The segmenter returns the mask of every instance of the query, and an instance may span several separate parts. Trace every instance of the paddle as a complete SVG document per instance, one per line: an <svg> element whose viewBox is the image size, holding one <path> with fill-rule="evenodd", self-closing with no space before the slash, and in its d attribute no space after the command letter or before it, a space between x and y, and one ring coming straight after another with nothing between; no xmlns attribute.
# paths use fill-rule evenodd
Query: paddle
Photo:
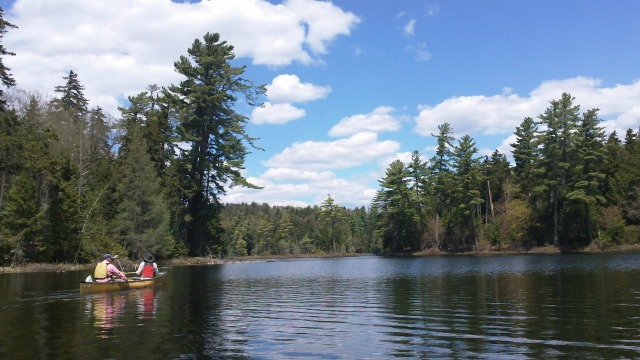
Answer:
<svg viewBox="0 0 640 360"><path fill-rule="evenodd" d="M118 261L118 263L120 266L120 270L123 271L123 268L119 260L119 256L117 255L116 254L114 258Z"/></svg>
<svg viewBox="0 0 640 360"><path fill-rule="evenodd" d="M119 260L118 254L117 256L116 254L114 258L118 261L118 263L120 266L120 270L123 271L123 268ZM129 281L129 280L130 279L126 278L124 280L127 284L129 287L130 289ZM126 276L126 274L124 275Z"/></svg>

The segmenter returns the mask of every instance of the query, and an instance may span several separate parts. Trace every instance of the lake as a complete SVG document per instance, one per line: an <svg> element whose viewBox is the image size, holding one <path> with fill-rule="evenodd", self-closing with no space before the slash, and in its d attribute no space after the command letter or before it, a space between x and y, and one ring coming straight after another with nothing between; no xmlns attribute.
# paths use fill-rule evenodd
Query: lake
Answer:
<svg viewBox="0 0 640 360"><path fill-rule="evenodd" d="M0 274L0 359L380 359L398 357L432 359L611 359L640 358L640 253L611 254L467 256L446 256L411 258L374 257L297 259L204 266L182 266L170 268L164 283L153 288L108 294L79 295L79 284L90 272Z"/></svg>

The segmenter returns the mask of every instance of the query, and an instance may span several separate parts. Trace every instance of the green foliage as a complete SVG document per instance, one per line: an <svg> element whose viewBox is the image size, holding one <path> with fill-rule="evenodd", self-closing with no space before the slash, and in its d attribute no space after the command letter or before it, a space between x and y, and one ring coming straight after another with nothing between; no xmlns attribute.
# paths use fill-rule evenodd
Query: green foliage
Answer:
<svg viewBox="0 0 640 360"><path fill-rule="evenodd" d="M172 240L169 233L169 215L155 170L147 151L146 142L142 137L141 130L133 128L131 132L131 142L126 153L121 153L116 171L120 176L116 189L115 197L118 201L117 214L113 223L114 234L128 254L134 258L138 258L148 251L161 256L166 256L172 251Z"/></svg>
<svg viewBox="0 0 640 360"><path fill-rule="evenodd" d="M479 206L483 201L480 190L481 185L480 176L480 162L476 155L479 150L475 147L475 143L469 135L464 135L459 141L452 154L454 172L452 178L452 196L450 200L452 204L452 213L449 225L458 234L451 245L453 249L465 248L469 246L469 239L473 239L473 245L478 246L477 219L478 218Z"/></svg>
<svg viewBox="0 0 640 360"><path fill-rule="evenodd" d="M14 56L16 53L11 52L6 49L2 43L0 43L0 81L3 85L7 87L11 87L16 84L15 80L10 73L10 69L4 65L3 57L8 56ZM0 6L0 41L7 32L9 28L18 28L13 24L9 23L8 21L4 20L4 11ZM0 88L0 112L4 112L6 103L4 96L4 92Z"/></svg>
<svg viewBox="0 0 640 360"><path fill-rule="evenodd" d="M145 91L130 97L117 122L98 108L90 109L80 80L74 70L63 76L64 84L55 87L53 100L19 91L0 92L0 260L3 264L29 261L54 262L93 261L106 251L136 257L151 250L158 258L189 255L243 256L301 254L411 252L433 247L453 252L490 245L499 249L537 246L552 242L557 246L622 245L640 242L640 132L630 128L621 142L615 132L606 137L596 108L583 113L568 93L556 100L536 119L527 116L515 130L516 140L512 145L515 165L511 168L505 156L497 151L481 159L472 137L464 134L454 146L453 128L446 122L437 128L435 153L428 161L415 150L408 165L398 160L391 163L369 208L346 209L329 196L320 206L300 208L250 204L221 204L220 198L230 186L256 187L243 178L244 160L256 140L246 133L247 117L236 111L237 104L257 106L266 89L244 78L245 67L233 67L233 47L209 32L173 64L183 81L165 88L150 84ZM16 84L2 58L13 55L0 44L0 80L5 88ZM5 22L0 8L0 38L15 25Z"/></svg>
<svg viewBox="0 0 640 360"><path fill-rule="evenodd" d="M182 203L186 203L184 222L178 225L185 231L191 255L203 255L207 247L213 245L215 234L208 231L211 222L215 222L220 209L218 196L225 193L226 184L252 187L241 174L245 157L248 153L245 142L252 146L255 139L246 134L245 128L247 117L235 111L234 107L240 95L249 106L257 106L259 97L265 93L265 86L256 86L250 81L242 77L245 67L233 67L230 63L234 58L233 47L220 39L220 35L207 33L202 40L196 39L188 51L189 56L182 56L175 64L175 70L186 78L178 85L169 86L169 95L179 121L177 129L181 141L188 143L190 147L179 160L185 164L182 168L186 170Z"/></svg>
<svg viewBox="0 0 640 360"><path fill-rule="evenodd" d="M420 248L421 241L419 227L415 220L419 218L416 214L416 207L411 199L411 191L409 186L410 176L402 161L396 160L390 164L385 173L386 176L379 182L381 187L374 198L372 207L375 207L377 211L376 224L376 232L382 240L384 250L395 252L413 251Z"/></svg>
<svg viewBox="0 0 640 360"><path fill-rule="evenodd" d="M334 199L328 194L328 198L322 203L320 213L320 217L323 222L329 225L329 231L332 247L333 253L337 253L336 242L336 238L339 237L339 226L345 224L347 219L344 213L345 209L335 204L334 203ZM344 243L344 240L340 242L340 243Z"/></svg>
<svg viewBox="0 0 640 360"><path fill-rule="evenodd" d="M253 203L251 204L224 204L220 216L220 223L224 233L222 240L229 256L238 256L245 251L247 255L298 255L334 253L331 234L330 212L325 208L315 206L302 208L289 206L284 207ZM363 208L349 209L333 204L336 218L335 228L336 240L336 253L352 252L363 253L369 253L378 248L372 242L370 219L369 213ZM245 243L246 247L242 248Z"/></svg>
<svg viewBox="0 0 640 360"><path fill-rule="evenodd" d="M600 246L604 246L614 244L622 244L625 233L625 221L621 210L615 206L610 206L602 209L597 219L600 231L598 234L598 242Z"/></svg>

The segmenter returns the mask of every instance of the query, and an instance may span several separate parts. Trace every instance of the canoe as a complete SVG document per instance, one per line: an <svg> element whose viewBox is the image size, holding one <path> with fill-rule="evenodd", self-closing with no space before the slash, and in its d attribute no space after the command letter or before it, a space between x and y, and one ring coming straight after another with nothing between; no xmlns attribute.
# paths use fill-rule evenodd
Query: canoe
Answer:
<svg viewBox="0 0 640 360"><path fill-rule="evenodd" d="M84 281L80 282L80 294L91 294L111 292L121 291L151 287L162 279L166 272L162 272L157 276L153 278L142 278L136 277L130 278L126 281L98 282L88 282Z"/></svg>

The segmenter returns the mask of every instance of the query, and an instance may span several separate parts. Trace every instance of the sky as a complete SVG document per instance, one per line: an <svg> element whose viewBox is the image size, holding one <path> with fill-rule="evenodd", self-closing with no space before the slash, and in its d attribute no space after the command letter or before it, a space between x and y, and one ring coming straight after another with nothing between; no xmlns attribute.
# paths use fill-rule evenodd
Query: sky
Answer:
<svg viewBox="0 0 640 360"><path fill-rule="evenodd" d="M570 93L583 112L596 107L607 135L615 130L622 139L627 129L640 129L640 0L549 0L527 1L495 0L351 0L322 1L306 0L211 0L195 1L149 0L0 0L5 19L19 27L6 32L1 43L16 56L3 58L18 84L16 88L49 97L56 85L63 85L70 69L77 73L91 107L101 106L114 120L119 118L118 106L126 105L127 97L145 91L148 85L168 86L182 81L172 64L208 32L217 33L235 49L234 66L246 65L245 77L268 88L263 107L253 108L238 103L237 111L248 118L246 133L259 139L245 160L244 176L263 190L234 187L222 198L223 202L302 206L319 205L330 195L338 206L368 208L390 163L398 158L406 163L415 149L426 159L433 156L438 125L449 122L457 139L469 134L483 157L497 150L510 157L515 130L526 116L534 119L565 92Z"/></svg>

